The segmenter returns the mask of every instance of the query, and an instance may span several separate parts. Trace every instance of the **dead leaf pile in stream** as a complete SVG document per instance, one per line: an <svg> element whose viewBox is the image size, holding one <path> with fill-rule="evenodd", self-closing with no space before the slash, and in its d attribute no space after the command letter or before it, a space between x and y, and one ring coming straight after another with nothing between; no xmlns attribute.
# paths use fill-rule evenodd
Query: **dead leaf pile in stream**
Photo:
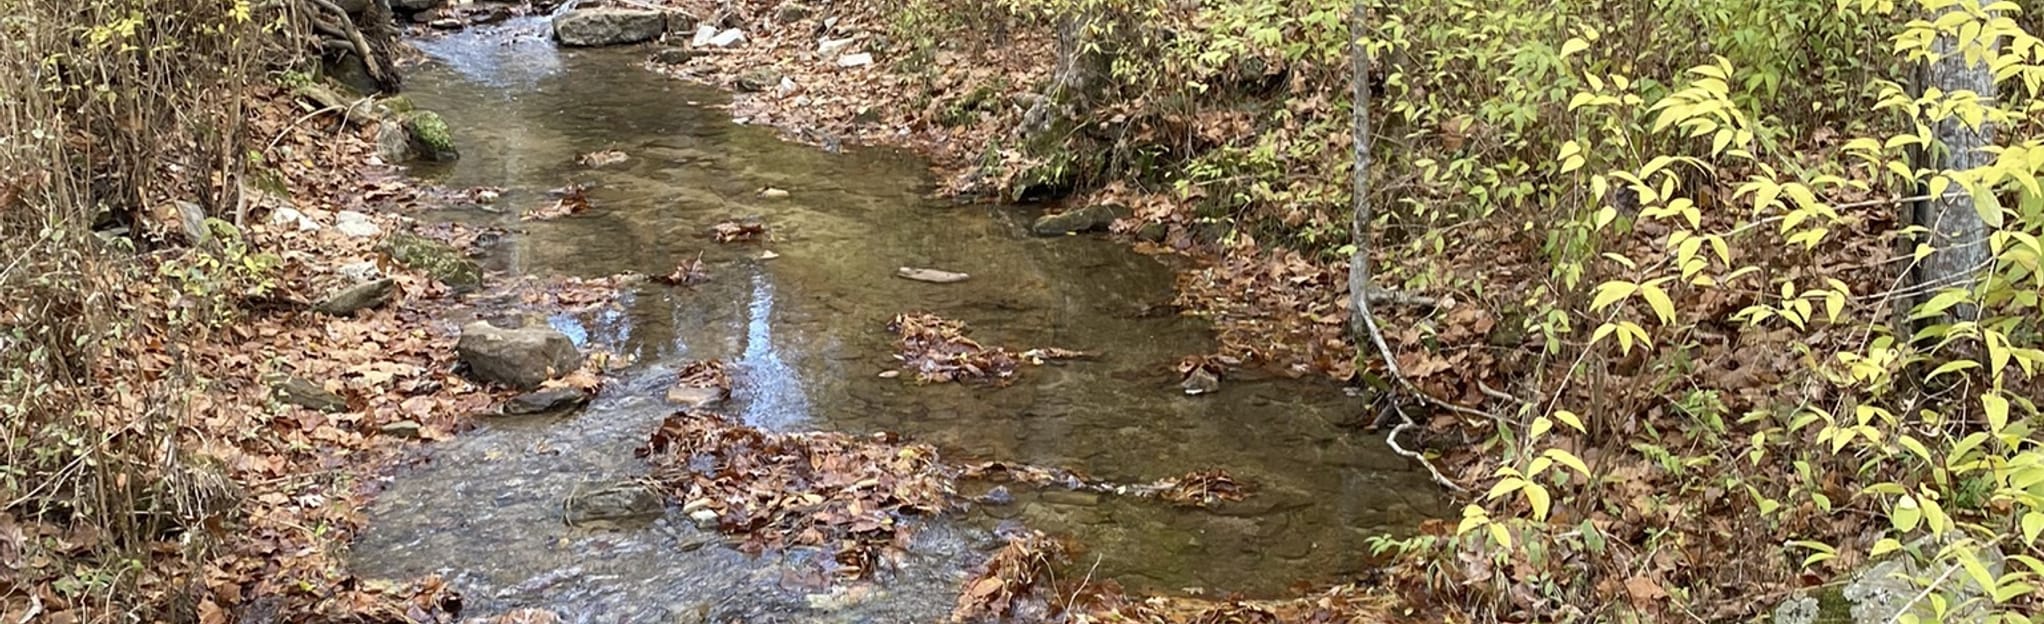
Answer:
<svg viewBox="0 0 2044 624"><path fill-rule="evenodd" d="M914 519L934 516L951 506L954 495L950 473L938 460L936 450L926 445L893 443L883 437L861 438L839 433L769 433L741 425L719 414L683 412L667 418L640 451L652 465L654 479L694 518L742 538L741 550L752 553L803 545L833 552L836 573L850 578L872 575L882 563L904 554Z"/></svg>
<svg viewBox="0 0 2044 624"><path fill-rule="evenodd" d="M486 293L473 296L472 301L489 303L494 307L510 307L554 313L585 314L599 310L620 310L622 291L646 278L642 276L628 274L593 278L562 276L517 276L495 285Z"/></svg>
<svg viewBox="0 0 2044 624"><path fill-rule="evenodd" d="M1195 597L1133 596L1123 592L1117 584L1108 581L1097 588L1081 588L1080 606L1067 615L1074 624L1276 624L1284 623L1343 624L1374 624L1407 620L1392 613L1393 599L1384 593L1349 585L1336 586L1297 598L1277 600L1214 599Z"/></svg>
<svg viewBox="0 0 2044 624"><path fill-rule="evenodd" d="M621 150L612 149L583 154L578 159L578 163L585 167L598 168L621 163L629 160L629 156Z"/></svg>
<svg viewBox="0 0 2044 624"><path fill-rule="evenodd" d="M556 199L552 205L529 210L521 216L521 220L547 220L582 213L590 208L586 185L573 184L549 191Z"/></svg>
<svg viewBox="0 0 2044 624"><path fill-rule="evenodd" d="M695 258L677 264L676 268L668 275L654 278L656 282L673 286L692 286L709 281L711 277L707 265L702 261L703 255L700 251Z"/></svg>
<svg viewBox="0 0 2044 624"><path fill-rule="evenodd" d="M731 389L732 383L725 364L721 360L712 359L688 362L682 366L679 371L677 384L689 387L702 388L713 388L727 391Z"/></svg>
<svg viewBox="0 0 2044 624"><path fill-rule="evenodd" d="M1250 488L1222 469L1198 471L1145 483L1119 483L1092 479L1071 470L1018 463L993 461L965 465L959 474L960 478L1023 483L1039 487L1050 487L1131 497L1156 499L1182 506L1211 507L1221 502L1243 500L1250 492Z"/></svg>
<svg viewBox="0 0 2044 624"><path fill-rule="evenodd" d="M896 316L887 328L897 335L897 356L905 369L915 373L919 381L930 383L961 381L981 381L1004 382L1015 375L1018 365L1016 355L1000 347L986 347L966 336L967 328L963 322L943 318L927 313L905 313Z"/></svg>
<svg viewBox="0 0 2044 624"><path fill-rule="evenodd" d="M709 230L714 241L721 243L746 242L762 239L767 231L766 225L756 220L727 220L713 225Z"/></svg>
<svg viewBox="0 0 2044 624"><path fill-rule="evenodd" d="M1054 598L1056 589L1050 586L1058 566L1065 562L1067 550L1063 544L1037 531L1029 530L1003 536L1006 541L964 585L951 614L951 622L982 621L1002 621L1002 617L1022 622L1043 619L1025 617L1023 611L1031 607L1047 608L1041 600L1045 592L1051 592Z"/></svg>

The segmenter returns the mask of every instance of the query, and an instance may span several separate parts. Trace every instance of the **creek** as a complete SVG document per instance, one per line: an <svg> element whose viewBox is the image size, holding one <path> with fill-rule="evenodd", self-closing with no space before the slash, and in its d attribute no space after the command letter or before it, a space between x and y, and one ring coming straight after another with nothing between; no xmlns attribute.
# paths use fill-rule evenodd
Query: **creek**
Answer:
<svg viewBox="0 0 2044 624"><path fill-rule="evenodd" d="M502 186L495 214L467 206L436 210L429 218L512 229L486 262L508 274L599 277L625 272L662 275L700 254L714 279L689 289L647 283L626 289L613 311L556 315L549 321L584 345L630 355L635 361L582 412L567 417L497 418L427 449L383 484L349 557L356 572L396 580L438 572L464 594L471 615L544 607L571 621L938 621L949 612L963 578L995 544L991 528L1008 521L1070 538L1083 548L1069 572L1143 591L1284 596L1294 584L1335 582L1368 567L1366 537L1410 531L1421 519L1447 514L1426 474L1359 429L1369 402L1330 384L1296 379L1230 380L1211 396L1185 396L1171 367L1184 355L1211 352L1215 338L1202 321L1168 313L1176 266L1101 237L1030 238L1026 230L1035 208L934 202L926 164L900 151L847 146L840 154L780 141L773 130L733 124L720 92L643 69L644 50L556 50L541 20L518 21L414 42L429 58L407 76L409 97L446 118L464 157L449 166L414 166L408 174L444 187ZM961 460L1004 460L1070 468L1101 479L1138 483L1216 467L1255 487L1248 499L1208 509L1174 507L1158 501L1015 488L1011 505L983 505L923 527L902 567L848 588L816 585L804 551L744 556L672 510L658 520L602 530L572 528L561 522L563 501L581 488L646 472L632 452L669 411L661 399L677 364L721 358L734 370L733 415L760 429L898 433ZM911 309L964 320L982 343L1022 348L1050 346L1101 353L1097 360L1025 367L1015 384L997 388L882 378L897 367L888 320ZM586 183L591 211L549 221L519 221L518 211L552 203L548 189ZM717 245L703 235L708 226L732 217L757 217L772 228L766 244ZM895 277L905 265L969 273L966 282L939 285ZM578 155L619 149L628 160L594 169L577 163ZM760 197L768 187L789 191L785 198Z"/></svg>

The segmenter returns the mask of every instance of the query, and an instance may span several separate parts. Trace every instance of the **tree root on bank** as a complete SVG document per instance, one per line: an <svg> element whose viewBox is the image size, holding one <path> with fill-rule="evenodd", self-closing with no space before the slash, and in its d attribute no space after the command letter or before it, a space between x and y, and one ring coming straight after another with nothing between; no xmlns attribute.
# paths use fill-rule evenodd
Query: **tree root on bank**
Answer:
<svg viewBox="0 0 2044 624"><path fill-rule="evenodd" d="M369 76L382 90L395 91L402 82L393 65L391 47L395 44L396 34L393 14L386 0L374 0L363 14L360 24L343 9L330 0L296 0L307 12L313 32L321 36L317 48L322 57L352 54L361 59Z"/></svg>

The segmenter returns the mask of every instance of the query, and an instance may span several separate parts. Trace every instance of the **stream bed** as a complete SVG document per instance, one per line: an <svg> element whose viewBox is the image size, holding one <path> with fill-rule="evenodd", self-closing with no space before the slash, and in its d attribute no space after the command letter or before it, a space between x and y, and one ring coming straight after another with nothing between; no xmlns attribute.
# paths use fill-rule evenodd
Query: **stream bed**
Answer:
<svg viewBox="0 0 2044 624"><path fill-rule="evenodd" d="M1367 567L1366 537L1405 531L1446 511L1425 474L1358 429L1368 403L1331 384L1288 380L1230 381L1212 396L1184 396L1172 367L1183 356L1211 351L1214 338L1203 322L1169 313L1175 268L1101 237L1030 238L1034 208L933 202L925 164L903 152L847 146L840 154L781 141L771 129L734 125L715 89L669 79L641 67L645 50L556 50L541 20L520 21L414 42L430 59L408 75L408 96L447 119L463 155L454 165L414 167L410 174L449 188L503 187L495 212L453 206L430 218L513 230L487 262L509 274L598 277L627 272L662 276L700 253L713 279L690 289L646 283L621 292L618 309L550 319L583 345L631 355L636 361L584 411L567 417L491 419L452 440L433 445L383 485L350 557L358 573L397 579L439 573L464 594L471 615L543 607L575 622L806 621L938 621L950 611L961 582L996 544L992 527L1008 521L1070 538L1082 547L1070 573L1115 581L1133 590L1281 597L1295 584L1333 582ZM1138 483L1218 467L1254 488L1248 499L1208 509L1178 508L1156 501L1017 488L1011 505L985 505L923 527L902 567L850 588L815 584L806 552L743 555L672 510L658 520L603 531L563 524L562 502L583 487L645 474L633 451L669 411L661 399L679 363L711 357L732 364L735 397L726 409L752 426L779 431L894 432L961 460L1004 460L1070 468L1104 480ZM888 320L912 309L966 321L980 342L1014 348L1057 347L1100 353L1096 360L1026 367L1007 388L924 384L880 376L897 367ZM549 188L587 183L590 211L550 221L519 221L519 211L552 203ZM733 217L757 217L772 229L766 243L718 245L703 234L710 225ZM939 285L894 277L905 265L969 273L969 281ZM595 169L577 163L580 154L619 149L628 160ZM762 198L763 188L786 189L787 197Z"/></svg>

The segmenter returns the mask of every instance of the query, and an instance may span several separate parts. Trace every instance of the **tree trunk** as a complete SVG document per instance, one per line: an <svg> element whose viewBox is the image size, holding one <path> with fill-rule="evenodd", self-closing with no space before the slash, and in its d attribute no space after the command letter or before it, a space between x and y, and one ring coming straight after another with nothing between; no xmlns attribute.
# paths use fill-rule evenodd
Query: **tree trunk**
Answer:
<svg viewBox="0 0 2044 624"><path fill-rule="evenodd" d="M1371 282L1369 259L1371 244L1369 225L1372 219L1369 197L1370 133L1370 112L1369 57L1363 42L1366 12L1364 4L1359 0L1353 4L1350 28L1352 67L1352 136L1354 155L1352 175L1352 209L1351 238L1353 250L1350 260L1348 284L1351 312L1351 330L1359 349L1371 342L1368 301Z"/></svg>
<svg viewBox="0 0 2044 624"><path fill-rule="evenodd" d="M1987 244L1989 229L1974 207L1973 198L1966 189L1954 184L1944 194L1916 205L1913 222L1930 230L1924 241L1935 250L1916 268L1915 281L1921 301L1946 288L1970 288L1990 259ZM1968 91L1978 94L1984 106L1992 103L1997 95L1993 72L1984 62L1969 63L1954 36L1940 36L1932 45L1939 58L1929 68L1929 84L1949 94ZM1984 121L1979 128L1969 128L1956 116L1938 121L1934 132L1942 150L1938 155L1937 168L1946 171L1964 171L1989 164L1994 157L1983 148L1994 144L1994 129ZM1967 318L1975 314L1970 306L1958 306L1947 314L1952 318ZM1946 8L1945 12L1965 10L1955 6ZM1991 0L1977 0L1984 7Z"/></svg>

